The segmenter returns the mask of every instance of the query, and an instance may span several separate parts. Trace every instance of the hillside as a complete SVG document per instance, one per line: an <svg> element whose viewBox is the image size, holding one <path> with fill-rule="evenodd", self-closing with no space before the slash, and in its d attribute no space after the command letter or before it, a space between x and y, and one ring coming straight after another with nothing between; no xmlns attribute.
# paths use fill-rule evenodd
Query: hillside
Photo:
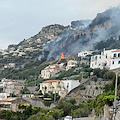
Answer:
<svg viewBox="0 0 120 120"><path fill-rule="evenodd" d="M97 49L101 50L104 47L108 49L117 47L116 46L115 44L118 43L117 45L119 49L119 40L115 38L117 38L119 34L120 30L119 24L120 8L116 7L117 8L112 8L102 13L98 13L96 17L92 21L90 20L81 20L73 21L72 20L71 25L67 26L59 25L60 24L49 25L45 27L43 27L39 33L29 38L22 41L17 45L9 45L7 50L1 50L0 53L0 61L1 77L10 72L12 75L14 72L18 74L15 75L21 76L24 70L25 72L23 73L27 73L28 69L26 66L28 65L30 66L32 61L37 66L34 66L34 71L37 71L38 64L45 63L49 61L58 60L59 60L62 53L64 53L64 55L71 55L71 56L75 55L80 51L88 50L93 49ZM32 71L29 75L31 75L35 76L35 72L33 75ZM112 40L107 40L112 37L114 39ZM37 72L37 76L41 73L39 72L41 71ZM25 78L27 77L22 77Z"/></svg>

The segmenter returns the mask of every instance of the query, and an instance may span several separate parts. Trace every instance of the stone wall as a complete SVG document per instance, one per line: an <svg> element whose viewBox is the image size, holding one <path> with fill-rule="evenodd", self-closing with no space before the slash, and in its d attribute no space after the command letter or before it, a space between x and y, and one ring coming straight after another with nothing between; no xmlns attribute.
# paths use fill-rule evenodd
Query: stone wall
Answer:
<svg viewBox="0 0 120 120"><path fill-rule="evenodd" d="M36 99L26 98L27 102L28 100L32 106L37 107L43 108L46 109L50 109L56 106L53 102L50 106L50 107L45 106L43 102L42 103L42 99ZM25 98L24 97L24 99L25 99Z"/></svg>

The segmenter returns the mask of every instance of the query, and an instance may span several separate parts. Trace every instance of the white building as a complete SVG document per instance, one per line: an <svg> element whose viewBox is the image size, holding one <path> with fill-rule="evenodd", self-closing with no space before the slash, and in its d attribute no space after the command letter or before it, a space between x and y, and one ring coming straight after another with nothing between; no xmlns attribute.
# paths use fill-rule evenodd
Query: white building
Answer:
<svg viewBox="0 0 120 120"><path fill-rule="evenodd" d="M91 57L91 60L90 67L94 69L97 68L104 69L102 68L107 68L111 70L115 69L120 68L120 49L114 49L110 50L104 50L103 54L102 52L101 55L96 55Z"/></svg>
<svg viewBox="0 0 120 120"><path fill-rule="evenodd" d="M112 51L111 58L111 63L110 70L118 68L120 68L120 49Z"/></svg>
<svg viewBox="0 0 120 120"><path fill-rule="evenodd" d="M8 63L10 64L6 64L5 63L4 68L15 68L15 63Z"/></svg>
<svg viewBox="0 0 120 120"><path fill-rule="evenodd" d="M9 95L10 97L10 93L0 93L0 100L7 98L8 98Z"/></svg>
<svg viewBox="0 0 120 120"><path fill-rule="evenodd" d="M83 58L87 56L88 55L92 55L92 52L94 51L83 51L78 53L78 57L83 57Z"/></svg>
<svg viewBox="0 0 120 120"><path fill-rule="evenodd" d="M116 50L115 49L109 50L105 50L105 48L103 52L101 52L101 55L95 55L91 57L91 59L90 68L94 68L92 69L98 68L103 69L104 68L108 68L109 70L110 66L111 62L110 64L111 59L111 55L112 51Z"/></svg>
<svg viewBox="0 0 120 120"><path fill-rule="evenodd" d="M64 86L68 91L68 93L73 89L80 85L80 84L79 80L62 80L63 84L64 82Z"/></svg>

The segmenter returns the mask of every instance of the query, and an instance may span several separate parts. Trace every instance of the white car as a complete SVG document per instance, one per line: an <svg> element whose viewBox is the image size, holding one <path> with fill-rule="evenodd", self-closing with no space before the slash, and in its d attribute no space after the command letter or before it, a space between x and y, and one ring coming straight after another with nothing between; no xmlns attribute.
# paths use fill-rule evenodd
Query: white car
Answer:
<svg viewBox="0 0 120 120"><path fill-rule="evenodd" d="M63 119L66 120L72 120L72 116L67 116Z"/></svg>

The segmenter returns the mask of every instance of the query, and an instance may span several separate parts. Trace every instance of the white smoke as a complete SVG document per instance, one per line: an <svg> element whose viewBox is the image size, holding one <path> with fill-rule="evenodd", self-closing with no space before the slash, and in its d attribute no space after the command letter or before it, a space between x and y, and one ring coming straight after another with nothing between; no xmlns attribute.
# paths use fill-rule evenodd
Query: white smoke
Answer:
<svg viewBox="0 0 120 120"><path fill-rule="evenodd" d="M96 18L93 20L89 27L86 27L86 28L82 30L77 28L78 29L71 29L67 31L63 34L58 37L60 38L54 39L54 41L48 44L43 48L48 51L49 51L48 58L47 58L48 60L53 59L59 59L62 52L63 53L66 55L71 55L76 54L81 51L88 50L90 50L94 48L94 44L101 41L105 41L105 40L110 38L111 37L115 37L119 35L120 33L120 23L119 25L120 19L120 7L115 7L117 8L112 8L102 13L98 14Z"/></svg>

